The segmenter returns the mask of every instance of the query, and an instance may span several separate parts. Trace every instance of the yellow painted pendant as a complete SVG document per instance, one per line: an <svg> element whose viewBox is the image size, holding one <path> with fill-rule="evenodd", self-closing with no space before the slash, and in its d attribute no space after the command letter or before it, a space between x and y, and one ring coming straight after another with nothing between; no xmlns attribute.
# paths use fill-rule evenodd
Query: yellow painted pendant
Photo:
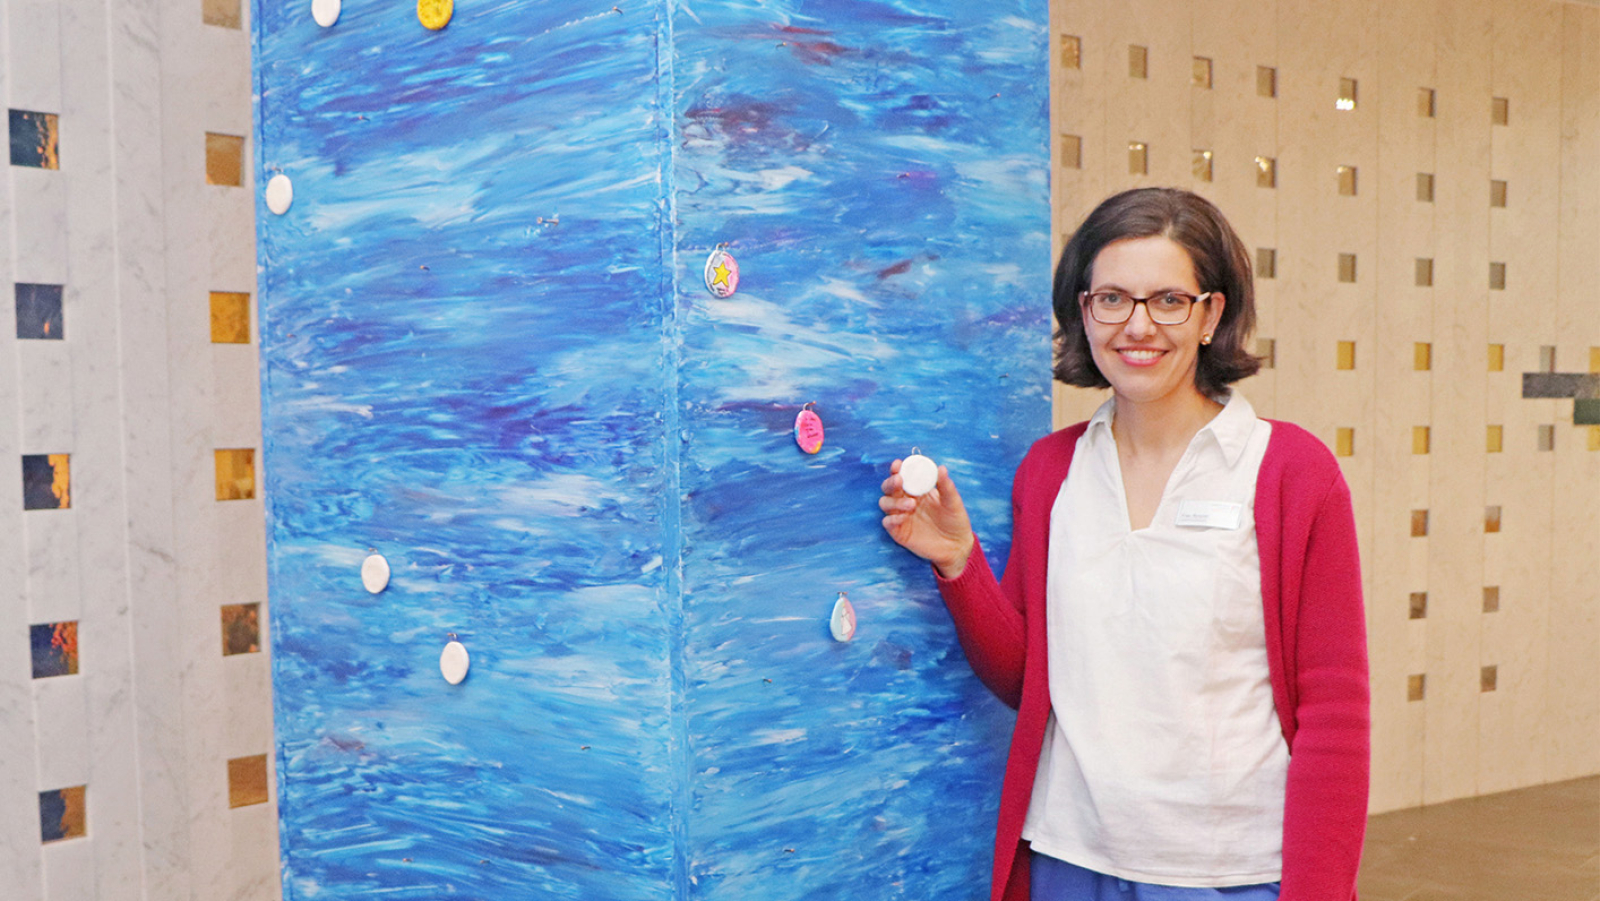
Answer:
<svg viewBox="0 0 1600 901"><path fill-rule="evenodd" d="M453 0L418 0L417 7L417 13L420 23L429 30L437 31L446 27L452 18L453 12Z"/></svg>

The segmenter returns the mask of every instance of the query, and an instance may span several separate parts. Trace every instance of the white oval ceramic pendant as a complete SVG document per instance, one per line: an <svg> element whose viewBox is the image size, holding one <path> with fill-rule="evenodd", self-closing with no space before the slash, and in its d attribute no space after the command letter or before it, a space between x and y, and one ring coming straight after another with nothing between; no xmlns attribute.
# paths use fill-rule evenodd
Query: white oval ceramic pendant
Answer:
<svg viewBox="0 0 1600 901"><path fill-rule="evenodd" d="M378 594L385 589L390 579L391 571L386 558L378 554L372 554L363 561L361 569L361 579L366 590L373 594Z"/></svg>
<svg viewBox="0 0 1600 901"><path fill-rule="evenodd" d="M452 640L446 644L440 656L439 666L444 679L452 685L460 684L467 676L470 665L470 657L464 645L458 641Z"/></svg>
<svg viewBox="0 0 1600 901"><path fill-rule="evenodd" d="M800 449L808 454L815 454L819 452L824 442L824 429L822 421L818 415L808 407L798 413L795 423L795 440Z"/></svg>
<svg viewBox="0 0 1600 901"><path fill-rule="evenodd" d="M319 26L327 28L335 24L339 18L341 11L341 0L312 0L312 16Z"/></svg>
<svg viewBox="0 0 1600 901"><path fill-rule="evenodd" d="M899 472L902 482L902 490L909 496L920 497L930 492L935 486L938 476L938 467L931 459L918 453L914 453L903 460Z"/></svg>
<svg viewBox="0 0 1600 901"><path fill-rule="evenodd" d="M845 594L841 591L833 608L830 620L830 630L833 638L840 642L847 642L851 640L856 632L857 621L855 609Z"/></svg>
<svg viewBox="0 0 1600 901"><path fill-rule="evenodd" d="M292 183L288 176L280 173L270 179L265 190L265 198L269 210L276 215L283 215L291 207L293 200L293 188Z"/></svg>
<svg viewBox="0 0 1600 901"><path fill-rule="evenodd" d="M704 272L704 281L710 293L719 298L725 298L731 296L736 292L739 280L739 266L733 256L724 249L720 247L712 251L706 262Z"/></svg>

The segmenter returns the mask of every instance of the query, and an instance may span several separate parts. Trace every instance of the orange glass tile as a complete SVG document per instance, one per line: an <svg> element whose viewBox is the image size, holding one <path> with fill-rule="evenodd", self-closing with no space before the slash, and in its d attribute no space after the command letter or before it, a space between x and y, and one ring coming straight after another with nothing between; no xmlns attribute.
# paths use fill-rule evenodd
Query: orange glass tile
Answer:
<svg viewBox="0 0 1600 901"><path fill-rule="evenodd" d="M268 784L267 759L266 754L258 755L228 760L229 804L230 808L266 803L269 797Z"/></svg>
<svg viewBox="0 0 1600 901"><path fill-rule="evenodd" d="M209 185L241 186L243 182L243 169L244 141L243 137L212 133L205 134L206 180Z"/></svg>
<svg viewBox="0 0 1600 901"><path fill-rule="evenodd" d="M228 500L253 499L255 485L253 449L217 449L215 453L215 471L216 499L220 501Z"/></svg>
<svg viewBox="0 0 1600 901"><path fill-rule="evenodd" d="M250 294L242 292L226 292L212 291L210 297L211 341L217 343L249 344L251 338L250 305Z"/></svg>

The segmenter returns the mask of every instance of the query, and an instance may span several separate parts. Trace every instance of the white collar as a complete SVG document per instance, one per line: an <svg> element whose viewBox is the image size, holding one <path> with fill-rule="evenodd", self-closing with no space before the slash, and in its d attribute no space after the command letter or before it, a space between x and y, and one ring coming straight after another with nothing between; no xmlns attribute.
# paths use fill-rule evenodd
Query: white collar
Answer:
<svg viewBox="0 0 1600 901"><path fill-rule="evenodd" d="M1223 409L1198 431L1197 435L1208 435L1222 453L1228 466L1235 466L1244 452L1246 445L1258 419L1252 406L1238 390L1225 389L1225 393L1213 399L1223 403ZM1091 436L1101 432L1109 438L1115 409L1115 398L1111 397L1101 404L1089 421L1087 429Z"/></svg>

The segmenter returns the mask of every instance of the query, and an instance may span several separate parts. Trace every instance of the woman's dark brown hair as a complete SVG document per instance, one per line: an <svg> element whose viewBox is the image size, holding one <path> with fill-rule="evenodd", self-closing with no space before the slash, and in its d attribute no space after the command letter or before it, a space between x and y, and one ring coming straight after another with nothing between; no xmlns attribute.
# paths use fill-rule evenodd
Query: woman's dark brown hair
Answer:
<svg viewBox="0 0 1600 901"><path fill-rule="evenodd" d="M1224 294L1223 314L1210 344L1200 346L1195 383L1200 392L1213 396L1235 381L1257 373L1261 360L1245 348L1255 324L1252 269L1248 251L1219 210L1209 201L1193 193L1173 188L1142 188L1123 192L1106 199L1084 220L1063 251L1054 276L1053 305L1056 320L1054 377L1065 384L1093 388L1110 387L1093 360L1085 332L1079 294L1090 289L1091 267L1098 253L1107 245L1123 239L1163 236L1182 247L1191 259L1200 291Z"/></svg>

